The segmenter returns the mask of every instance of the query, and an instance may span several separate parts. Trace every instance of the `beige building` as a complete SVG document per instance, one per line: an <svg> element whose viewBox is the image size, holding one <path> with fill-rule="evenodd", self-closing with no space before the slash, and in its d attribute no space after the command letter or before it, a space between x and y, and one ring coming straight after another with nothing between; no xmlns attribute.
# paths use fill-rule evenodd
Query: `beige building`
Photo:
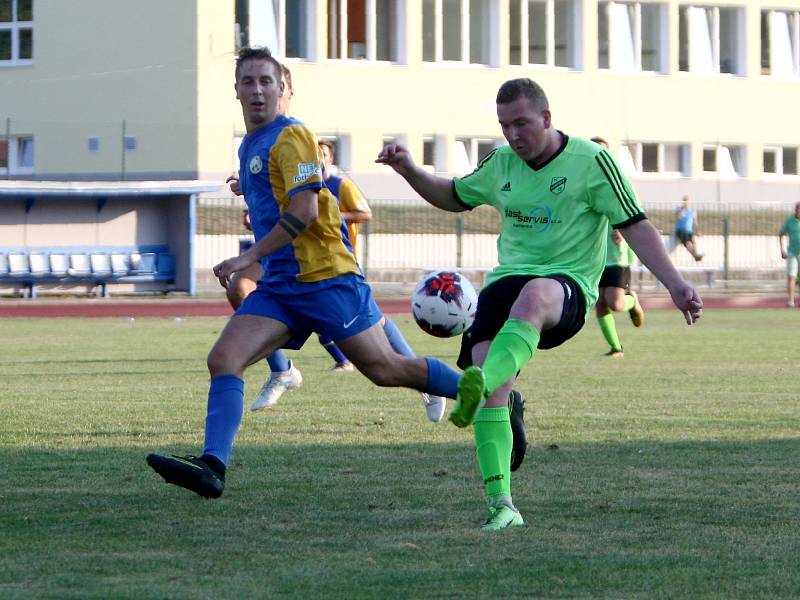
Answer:
<svg viewBox="0 0 800 600"><path fill-rule="evenodd" d="M535 78L549 94L555 126L572 135L606 137L646 201L674 201L686 192L699 200L792 202L799 196L798 150L800 139L800 1L763 1L429 0L6 0L0 2L0 178L60 180L224 179L235 167L235 148L244 131L233 89L233 63L237 44L268 45L292 70L296 93L291 111L320 135L338 143L338 161L372 199L412 197L412 191L373 160L385 140L398 139L409 146L418 161L441 173L466 173L487 150L502 142L494 111L494 93L503 80L520 76Z"/></svg>

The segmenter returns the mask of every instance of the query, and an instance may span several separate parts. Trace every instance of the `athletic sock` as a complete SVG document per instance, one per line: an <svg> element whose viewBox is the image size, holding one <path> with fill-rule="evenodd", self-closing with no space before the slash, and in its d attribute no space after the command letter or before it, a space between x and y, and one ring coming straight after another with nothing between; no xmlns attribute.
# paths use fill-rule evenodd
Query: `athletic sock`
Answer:
<svg viewBox="0 0 800 600"><path fill-rule="evenodd" d="M508 319L500 330L491 343L487 356L482 368L486 378L486 393L489 395L510 380L532 357L539 343L540 333L528 321L516 319Z"/></svg>
<svg viewBox="0 0 800 600"><path fill-rule="evenodd" d="M617 351L621 351L622 347L617 334L614 317L612 313L609 313L601 317L598 317L598 322L604 337L612 349Z"/></svg>
<svg viewBox="0 0 800 600"><path fill-rule="evenodd" d="M244 383L242 379L234 375L222 375L211 379L209 391L203 454L213 456L220 460L223 464L227 465L232 449L235 436L242 419L244 396Z"/></svg>
<svg viewBox="0 0 800 600"><path fill-rule="evenodd" d="M391 346L397 353L410 358L415 358L416 356L409 344L407 342L399 329L393 321L386 316L383 328L385 333Z"/></svg>
<svg viewBox="0 0 800 600"><path fill-rule="evenodd" d="M424 357L428 367L427 382L425 392L434 395L453 399L457 397L458 381L460 378L460 374L446 364L439 360L431 357Z"/></svg>
<svg viewBox="0 0 800 600"><path fill-rule="evenodd" d="M350 362L347 358L331 338L319 336L319 342L334 360L337 364L341 363Z"/></svg>
<svg viewBox="0 0 800 600"><path fill-rule="evenodd" d="M628 312L629 311L635 306L635 300L632 295L626 294L624 297L624 311Z"/></svg>
<svg viewBox="0 0 800 600"><path fill-rule="evenodd" d="M279 349L271 355L266 358L272 373L283 372L290 370L291 367L290 362L285 352Z"/></svg>
<svg viewBox="0 0 800 600"><path fill-rule="evenodd" d="M477 459L487 495L491 498L498 496L511 496L511 479L510 462L513 439L508 407L498 407L496 408L481 408L477 413L473 422Z"/></svg>

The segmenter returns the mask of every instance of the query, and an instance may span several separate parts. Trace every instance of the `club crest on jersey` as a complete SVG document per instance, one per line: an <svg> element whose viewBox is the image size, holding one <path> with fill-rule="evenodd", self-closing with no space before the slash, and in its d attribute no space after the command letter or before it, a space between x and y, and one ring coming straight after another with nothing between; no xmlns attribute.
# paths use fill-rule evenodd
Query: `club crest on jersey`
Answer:
<svg viewBox="0 0 800 600"><path fill-rule="evenodd" d="M298 164L298 171L296 175L293 180L294 183L299 183L305 181L311 177L319 173L320 171L318 163L314 162L308 163L302 163Z"/></svg>
<svg viewBox="0 0 800 600"><path fill-rule="evenodd" d="M249 165L249 169L252 174L257 174L261 172L263 168L263 164L262 160L260 156L256 155L250 161Z"/></svg>
<svg viewBox="0 0 800 600"><path fill-rule="evenodd" d="M549 188L552 193L557 195L563 192L565 188L567 180L566 177L553 177L551 180L550 186Z"/></svg>

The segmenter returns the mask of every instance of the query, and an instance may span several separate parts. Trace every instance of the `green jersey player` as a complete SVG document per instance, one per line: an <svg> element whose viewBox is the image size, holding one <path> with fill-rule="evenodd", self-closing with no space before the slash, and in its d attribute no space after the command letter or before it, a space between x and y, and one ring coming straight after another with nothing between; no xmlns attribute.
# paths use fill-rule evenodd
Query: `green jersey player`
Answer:
<svg viewBox="0 0 800 600"><path fill-rule="evenodd" d="M553 127L547 97L539 85L527 78L508 81L500 87L496 100L498 120L508 145L498 148L483 159L474 172L462 178L448 179L430 173L417 166L405 148L394 143L383 147L376 162L391 165L429 204L455 213L488 203L500 212L501 230L497 243L499 264L488 277L479 297L476 318L469 336L473 363L459 379L458 397L448 419L460 428L473 424L479 466L489 500L490 517L482 529L495 530L524 524L521 515L512 502L509 461L512 439L506 400L517 373L532 357L537 348L553 348L578 333L598 295L598 283L606 260L606 241L609 223L619 229L638 257L669 291L676 306L683 312L689 325L702 316L702 301L692 286L681 277L667 257L659 233L646 218L631 187L608 151L591 141L569 136Z"/></svg>

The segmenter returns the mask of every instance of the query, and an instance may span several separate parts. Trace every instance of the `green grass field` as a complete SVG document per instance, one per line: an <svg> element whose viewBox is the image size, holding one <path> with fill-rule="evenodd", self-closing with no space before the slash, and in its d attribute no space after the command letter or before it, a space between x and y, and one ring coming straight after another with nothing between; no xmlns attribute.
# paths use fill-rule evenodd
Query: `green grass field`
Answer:
<svg viewBox="0 0 800 600"><path fill-rule="evenodd" d="M593 320L563 348L538 353L520 377L532 446L512 485L528 527L487 535L476 530L486 517L471 432L427 422L418 395L408 390L379 390L359 374L329 374L330 361L316 342L294 357L306 380L302 389L285 395L274 411L244 416L222 499L209 501L162 482L143 461L148 452L200 453L207 388L205 356L225 321L221 319L171 319L1 320L0 377L0 598L297 598L388 599L447 598L800 598L800 373L798 369L799 312L709 311L697 327L686 327L678 311L651 311L642 330L618 320L626 355L621 361L602 357L607 348ZM395 318L417 350L454 362L458 343L426 337L405 315ZM247 372L247 400L257 392L265 371L259 365Z"/></svg>

